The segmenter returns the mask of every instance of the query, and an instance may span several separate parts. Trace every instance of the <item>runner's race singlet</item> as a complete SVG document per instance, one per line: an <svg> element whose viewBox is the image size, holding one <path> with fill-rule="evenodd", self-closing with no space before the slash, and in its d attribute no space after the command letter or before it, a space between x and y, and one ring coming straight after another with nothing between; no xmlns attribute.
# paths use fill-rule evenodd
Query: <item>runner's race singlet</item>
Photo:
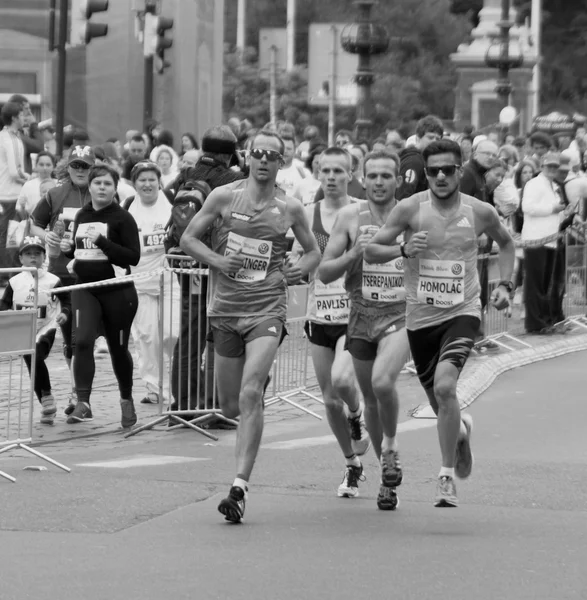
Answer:
<svg viewBox="0 0 587 600"><path fill-rule="evenodd" d="M208 310L209 316L222 316L233 317L262 315L270 317L276 316L285 320L287 307L286 294L286 281L283 271L285 254L287 249L286 228L286 202L283 192L276 189L274 198L260 209L254 208L246 190L246 179L224 186L226 193L232 193L232 200L227 213L213 232L212 247L215 252L224 255L240 251L245 260L241 270L228 274L214 271L212 282L213 291Z"/></svg>
<svg viewBox="0 0 587 600"><path fill-rule="evenodd" d="M338 325L347 325L350 311L350 301L344 286L344 276L329 284L325 284L315 277L310 281L308 304L308 313L307 317L311 322ZM314 204L312 223L312 231L316 239L322 256L331 236L325 230L322 222L321 213L322 200Z"/></svg>
<svg viewBox="0 0 587 600"><path fill-rule="evenodd" d="M429 191L418 194L420 205L417 217L418 227L417 231L427 231L428 249L415 258L405 260L405 276L407 296L407 327L411 330L437 325L458 316L468 315L480 318L481 305L479 297L480 287L477 271L477 240L474 211L469 196L461 194L459 208L451 217L443 217L433 205Z"/></svg>
<svg viewBox="0 0 587 600"><path fill-rule="evenodd" d="M370 264L365 262L362 256L355 260L347 272L345 284L351 299L353 309L361 310L361 308L378 309L383 314L402 314L405 310L405 303L406 293L404 287L404 260L401 256L382 264ZM357 206L359 227L357 232L356 240L365 228L379 229L370 211L368 201L361 201Z"/></svg>

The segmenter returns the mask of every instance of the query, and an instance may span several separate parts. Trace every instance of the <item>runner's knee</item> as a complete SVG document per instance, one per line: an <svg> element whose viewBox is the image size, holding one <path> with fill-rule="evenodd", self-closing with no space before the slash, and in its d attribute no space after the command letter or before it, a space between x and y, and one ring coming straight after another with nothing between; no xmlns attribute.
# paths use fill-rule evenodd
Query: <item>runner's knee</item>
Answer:
<svg viewBox="0 0 587 600"><path fill-rule="evenodd" d="M448 402L455 398L456 398L456 380L447 374L437 375L434 384L434 394L436 401L440 404Z"/></svg>

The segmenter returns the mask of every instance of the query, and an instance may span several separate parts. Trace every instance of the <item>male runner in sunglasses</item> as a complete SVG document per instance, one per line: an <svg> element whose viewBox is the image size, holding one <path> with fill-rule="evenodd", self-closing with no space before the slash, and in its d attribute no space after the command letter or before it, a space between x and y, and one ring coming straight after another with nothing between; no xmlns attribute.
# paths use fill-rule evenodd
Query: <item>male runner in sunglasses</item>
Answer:
<svg viewBox="0 0 587 600"><path fill-rule="evenodd" d="M277 173L283 162L284 143L278 134L263 129L254 138L250 154L250 174L248 179L216 188L208 197L202 208L189 224L180 242L182 250L199 261L211 265L213 295L208 310L214 340L219 400L224 415L231 419L240 415L236 447L237 475L227 497L221 501L218 508L229 522L242 522L247 497L248 483L259 448L263 429L263 388L272 366L283 334L287 308L286 287L298 283L319 264L320 254L315 238L311 231L301 202L284 194L276 185ZM284 264L287 245L286 233L291 227L304 252L302 258L293 266ZM208 248L200 239L210 228L212 232L212 249Z"/></svg>
<svg viewBox="0 0 587 600"><path fill-rule="evenodd" d="M474 464L469 442L473 422L470 415L461 415L456 393L458 379L476 338L481 316L480 288L477 270L477 238L484 233L496 241L500 248L500 282L491 299L497 310L503 310L508 306L515 255L514 243L493 207L459 191L461 172L461 149L455 141L441 140L429 145L423 152L429 189L401 201L391 213L386 223L373 238L365 250L365 261L373 263L383 262L382 256L386 247L395 244L398 235L404 233L405 241L400 247L404 260L404 273L407 296L406 324L411 351L420 381L438 418L437 425L442 461L437 487L435 507L454 507L458 505L454 477L467 478Z"/></svg>

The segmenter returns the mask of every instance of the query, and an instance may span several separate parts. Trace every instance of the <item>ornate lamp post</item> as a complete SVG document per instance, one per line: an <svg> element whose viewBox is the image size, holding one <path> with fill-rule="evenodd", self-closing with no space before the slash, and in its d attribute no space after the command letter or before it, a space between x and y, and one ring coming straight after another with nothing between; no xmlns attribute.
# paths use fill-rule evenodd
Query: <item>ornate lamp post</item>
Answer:
<svg viewBox="0 0 587 600"><path fill-rule="evenodd" d="M521 67L524 61L524 58L520 48L516 55L510 55L510 30L514 24L509 18L510 8L510 0L502 0L501 5L501 20L498 24L500 29L499 40L491 44L486 54L485 60L488 67L499 69L499 74L497 84L495 90L500 100L501 107L504 108L509 105L509 98L512 91L512 85L509 78L509 70Z"/></svg>
<svg viewBox="0 0 587 600"><path fill-rule="evenodd" d="M357 100L355 130L356 140L368 140L371 136L372 121L371 117L373 109L371 94L371 90L375 77L371 65L371 57L386 52L389 46L389 36L386 28L382 25L371 21L371 11L378 0L355 0L358 10L358 18L356 23L349 24L341 32L341 43L344 51L359 55L359 62L355 79L357 86Z"/></svg>

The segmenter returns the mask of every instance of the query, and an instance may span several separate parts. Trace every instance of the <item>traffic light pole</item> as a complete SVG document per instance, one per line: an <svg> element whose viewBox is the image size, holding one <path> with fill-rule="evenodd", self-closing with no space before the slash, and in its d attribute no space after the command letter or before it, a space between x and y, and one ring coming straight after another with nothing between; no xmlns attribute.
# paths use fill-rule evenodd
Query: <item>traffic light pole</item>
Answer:
<svg viewBox="0 0 587 600"><path fill-rule="evenodd" d="M63 151L63 142L65 114L66 73L66 60L67 56L66 51L68 23L68 15L69 5L68 0L60 0L59 19L59 35L57 51L58 55L57 97L56 116L56 134L57 156L59 158Z"/></svg>
<svg viewBox="0 0 587 600"><path fill-rule="evenodd" d="M144 106L143 123L144 131L146 131L148 123L152 118L153 112L154 73L154 56L149 56L144 58Z"/></svg>

